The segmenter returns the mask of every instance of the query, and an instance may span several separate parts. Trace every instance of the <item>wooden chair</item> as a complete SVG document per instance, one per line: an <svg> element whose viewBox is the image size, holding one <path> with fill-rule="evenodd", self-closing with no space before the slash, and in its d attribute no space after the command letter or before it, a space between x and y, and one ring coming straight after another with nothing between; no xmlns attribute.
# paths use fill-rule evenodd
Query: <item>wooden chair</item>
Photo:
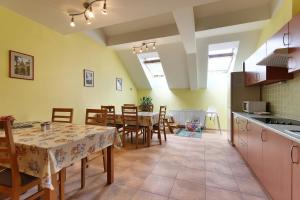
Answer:
<svg viewBox="0 0 300 200"><path fill-rule="evenodd" d="M169 129L171 133L174 133L174 129L176 129L180 127L180 125L176 122L175 121L173 117L168 118L170 119L165 119L165 122Z"/></svg>
<svg viewBox="0 0 300 200"><path fill-rule="evenodd" d="M86 125L93 125L106 126L107 124L107 110L105 109L86 109L86 113L85 122ZM107 170L107 162L106 149L104 149L100 152L102 153L95 153L91 156L88 157L81 160L81 188L83 189L85 186L85 175L86 169L91 161L92 161L100 157L104 158L103 159L104 172L108 171Z"/></svg>
<svg viewBox="0 0 300 200"><path fill-rule="evenodd" d="M52 122L57 122L68 123L72 123L73 119L73 109L71 108L53 108L52 111Z"/></svg>
<svg viewBox="0 0 300 200"><path fill-rule="evenodd" d="M26 192L30 189L37 186L41 184L41 179L19 172L18 162L17 159L16 150L11 129L11 123L12 117L6 117L4 118L0 118L0 123L4 128L5 136L0 138L0 163L10 166L10 168L0 170L0 193L7 195L13 200L19 200L21 195ZM37 199L45 196L45 192L42 188L25 200L32 200Z"/></svg>
<svg viewBox="0 0 300 200"><path fill-rule="evenodd" d="M163 132L165 141L167 141L166 133L165 129L166 111L166 106L160 106L159 117L158 123L153 126L153 128L151 138L153 134L154 133L158 134L158 137L160 145L162 144L161 137L161 132Z"/></svg>
<svg viewBox="0 0 300 200"><path fill-rule="evenodd" d="M122 106L129 107L135 107L137 105L133 104L125 104Z"/></svg>
<svg viewBox="0 0 300 200"><path fill-rule="evenodd" d="M122 118L123 126L122 141L124 148L126 144L126 135L134 133L136 134L136 148L138 148L138 137L139 135L143 135L145 139L145 134L144 136L145 131L143 131L144 127L139 126L138 119L138 108L135 106L122 106Z"/></svg>

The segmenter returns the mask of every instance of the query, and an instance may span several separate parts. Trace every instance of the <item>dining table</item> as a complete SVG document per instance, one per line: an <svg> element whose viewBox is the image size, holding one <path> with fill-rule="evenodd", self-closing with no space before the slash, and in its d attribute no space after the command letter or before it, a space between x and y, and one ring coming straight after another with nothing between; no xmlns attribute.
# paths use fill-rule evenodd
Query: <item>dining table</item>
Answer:
<svg viewBox="0 0 300 200"><path fill-rule="evenodd" d="M40 123L33 123L32 127L22 128L17 128L12 130L14 141L16 148L19 168L20 172L42 179L42 186L46 192L46 200L53 200L57 198L56 190L58 186L57 179L59 173L63 171L68 167L86 157L105 148L107 149L107 184L113 183L114 179L114 162L113 151L117 136L116 128L112 127L89 125L84 125L65 123L52 123L47 131L46 129L42 130L40 124ZM5 133L0 130L0 136Z"/></svg>
<svg viewBox="0 0 300 200"><path fill-rule="evenodd" d="M138 112L138 120L139 126L142 126L146 128L147 142L147 146L150 147L151 145L151 132L153 128L154 125L158 123L159 117L159 113L157 112L140 112L142 111ZM122 118L122 114L120 113L116 113L116 124L122 125L123 123Z"/></svg>

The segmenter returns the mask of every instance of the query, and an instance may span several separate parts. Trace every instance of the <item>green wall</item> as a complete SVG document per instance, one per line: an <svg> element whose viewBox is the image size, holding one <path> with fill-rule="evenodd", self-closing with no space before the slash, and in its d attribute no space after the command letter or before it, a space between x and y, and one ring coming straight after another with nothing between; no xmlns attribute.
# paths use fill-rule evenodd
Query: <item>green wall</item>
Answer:
<svg viewBox="0 0 300 200"><path fill-rule="evenodd" d="M0 89L1 93L0 100L0 115L14 115L17 120L50 120L51 112L52 107L71 107L75 109L75 123L84 123L85 108L96 108L103 104L109 104L116 105L118 109L124 103L136 103L137 97L136 89L115 52L97 43L86 36L81 34L62 35L46 27L28 19L0 6L0 23L1 27L0 36ZM28 54L33 55L35 59L35 80L33 81L14 79L8 77L9 49ZM83 87L83 69L94 70L95 76L95 87L91 88ZM123 79L123 92L117 92L115 88L115 80L117 76Z"/></svg>

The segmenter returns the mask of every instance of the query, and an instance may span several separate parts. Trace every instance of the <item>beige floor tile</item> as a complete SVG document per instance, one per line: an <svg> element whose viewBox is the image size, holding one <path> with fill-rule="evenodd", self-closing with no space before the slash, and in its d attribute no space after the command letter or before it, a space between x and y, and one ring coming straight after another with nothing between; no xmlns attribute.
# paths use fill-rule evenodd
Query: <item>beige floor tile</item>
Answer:
<svg viewBox="0 0 300 200"><path fill-rule="evenodd" d="M188 181L194 182L205 185L206 175L206 174L205 170L199 170L187 168L182 168L177 175L176 179Z"/></svg>
<svg viewBox="0 0 300 200"><path fill-rule="evenodd" d="M242 194L243 200L268 200L268 198L266 197L259 197L247 194Z"/></svg>
<svg viewBox="0 0 300 200"><path fill-rule="evenodd" d="M100 193L98 193L99 197L98 195L99 198L90 198L90 197L84 199L89 199L110 200L131 200L137 191L137 190L123 186L118 185L114 184L110 186L109 187L109 188L104 191ZM96 197L96 195L92 195L94 196ZM92 193L87 193L90 194Z"/></svg>
<svg viewBox="0 0 300 200"><path fill-rule="evenodd" d="M218 162L207 161L205 162L206 170L211 172L224 174L228 175L232 175L233 172L232 171L228 165L227 162L222 163Z"/></svg>
<svg viewBox="0 0 300 200"><path fill-rule="evenodd" d="M238 192L234 192L211 187L207 187L206 190L206 200L243 200L241 194Z"/></svg>
<svg viewBox="0 0 300 200"><path fill-rule="evenodd" d="M133 188L139 189L143 184L146 178L148 177L149 173L144 171L134 169L130 168L126 170L118 176L116 176L115 181L116 184L122 185Z"/></svg>
<svg viewBox="0 0 300 200"><path fill-rule="evenodd" d="M145 181L141 188L141 190L149 192L160 195L167 196L169 195L173 186L175 179L165 177L161 176L153 175L149 175Z"/></svg>
<svg viewBox="0 0 300 200"><path fill-rule="evenodd" d="M234 191L239 191L238 185L237 184L234 178L231 176L209 172L207 172L206 175L206 184L207 186L216 187L222 189Z"/></svg>
<svg viewBox="0 0 300 200"><path fill-rule="evenodd" d="M173 188L170 195L170 198L178 200L205 200L205 186L203 185L192 182L184 181L180 180L176 180L174 184Z"/></svg>
<svg viewBox="0 0 300 200"><path fill-rule="evenodd" d="M236 180L238 184L239 188L242 193L250 194L256 196L262 197L265 198L266 196L262 188L258 182L254 179L248 179L244 178L236 177Z"/></svg>
<svg viewBox="0 0 300 200"><path fill-rule="evenodd" d="M175 178L177 175L180 169L182 169L183 168L177 165L173 165L168 163L161 162L157 165L156 166L152 172L153 174L157 175L164 176L172 178Z"/></svg>
<svg viewBox="0 0 300 200"><path fill-rule="evenodd" d="M143 191L139 191L133 196L132 200L168 200L168 198L163 196L150 193Z"/></svg>

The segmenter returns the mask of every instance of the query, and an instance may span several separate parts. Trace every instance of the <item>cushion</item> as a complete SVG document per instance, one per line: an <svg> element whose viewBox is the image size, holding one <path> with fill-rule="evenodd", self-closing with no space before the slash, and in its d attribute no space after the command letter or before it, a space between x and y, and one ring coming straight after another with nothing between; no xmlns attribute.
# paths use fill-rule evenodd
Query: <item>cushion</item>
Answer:
<svg viewBox="0 0 300 200"><path fill-rule="evenodd" d="M0 184L1 186L12 187L12 179L11 170L9 169L5 169L1 171L0 172ZM20 173L21 179L21 186L24 186L34 181L38 180L38 178L22 173Z"/></svg>

